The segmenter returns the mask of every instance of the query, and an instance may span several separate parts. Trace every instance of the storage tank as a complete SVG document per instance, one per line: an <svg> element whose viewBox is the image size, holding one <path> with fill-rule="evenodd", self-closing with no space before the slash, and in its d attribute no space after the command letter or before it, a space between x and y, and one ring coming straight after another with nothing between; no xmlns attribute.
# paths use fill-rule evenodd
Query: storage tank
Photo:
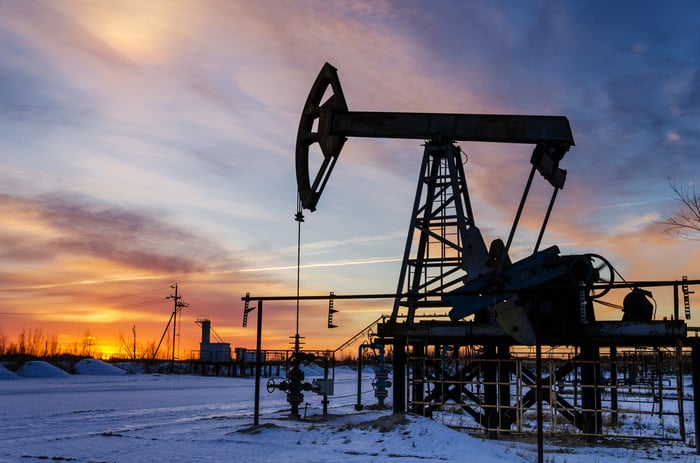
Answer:
<svg viewBox="0 0 700 463"><path fill-rule="evenodd" d="M210 339L211 321L207 319L203 319L199 322L201 322L202 332L201 344L208 344L210 343Z"/></svg>

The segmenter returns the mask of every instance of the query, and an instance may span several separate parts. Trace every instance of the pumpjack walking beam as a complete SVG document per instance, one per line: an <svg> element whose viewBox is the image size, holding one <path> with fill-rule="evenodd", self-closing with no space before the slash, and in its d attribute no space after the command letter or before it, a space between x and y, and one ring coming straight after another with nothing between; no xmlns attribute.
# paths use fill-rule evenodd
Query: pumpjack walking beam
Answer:
<svg viewBox="0 0 700 463"><path fill-rule="evenodd" d="M360 137L428 140L448 142L453 141L469 141L532 144L536 145L537 156L533 155L533 163L544 177L554 184L561 182L562 171L558 167L559 162L570 147L575 144L568 119L562 116L447 114L434 113L376 112L349 112L336 69L326 62L313 85L305 104L298 129L296 145L296 170L298 189L303 208L314 211L347 137ZM317 142L323 155L322 163L312 182L309 172L309 148ZM330 91L330 97L324 98Z"/></svg>

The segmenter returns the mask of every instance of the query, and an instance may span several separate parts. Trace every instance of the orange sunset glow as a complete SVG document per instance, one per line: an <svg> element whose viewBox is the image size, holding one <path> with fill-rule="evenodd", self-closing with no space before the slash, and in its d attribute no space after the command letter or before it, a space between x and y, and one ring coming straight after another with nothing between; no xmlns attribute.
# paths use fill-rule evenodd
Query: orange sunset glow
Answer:
<svg viewBox="0 0 700 463"><path fill-rule="evenodd" d="M199 347L201 329L196 321L207 317L218 336L233 347L254 347L256 311L242 328L243 296L294 296L297 283L297 237L294 147L300 114L314 78L326 60L338 67L350 109L374 111L564 115L569 119L576 143L560 164L569 174L549 221L544 245L558 244L564 254L595 253L606 257L626 281L698 279L699 243L668 232L659 222L678 213L680 206L668 180L691 190L700 176L697 147L700 136L700 73L696 64L700 51L684 37L698 31L671 7L662 15L611 7L602 15L575 3L536 6L462 2L372 2L217 1L107 1L0 2L0 277L0 348L31 342L41 351L77 352L105 358L149 353L162 340L158 355L169 359L175 337L175 358L189 359ZM300 237L300 294L308 295L392 293L396 290L422 152L422 140L349 139L315 212L305 211ZM475 218L487 242L508 235L529 171L531 146L462 143ZM392 300L336 300L335 329L327 329L328 301L301 301L299 329L308 349L334 349L392 308ZM263 332L265 349L286 349L296 329L295 301L265 302ZM513 260L530 255L551 193L535 186L511 250ZM673 292L664 288L654 292L657 319L673 316ZM178 315L175 335L171 320L175 283L185 305ZM621 319L618 308L596 307L599 319ZM620 305L625 293L613 291L607 300Z"/></svg>

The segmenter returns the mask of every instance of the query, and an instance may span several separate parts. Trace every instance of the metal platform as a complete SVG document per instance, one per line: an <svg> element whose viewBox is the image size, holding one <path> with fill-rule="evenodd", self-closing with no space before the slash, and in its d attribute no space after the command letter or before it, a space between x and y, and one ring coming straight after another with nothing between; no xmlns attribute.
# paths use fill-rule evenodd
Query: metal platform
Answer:
<svg viewBox="0 0 700 463"><path fill-rule="evenodd" d="M602 321L585 324L559 324L540 327L539 344L547 346L579 346L583 345L616 346L674 346L686 340L687 330L685 322L681 320L665 321L632 322L612 321ZM412 324L400 323L379 325L377 334L381 338L389 339L398 338L422 341L432 345L438 344L479 345L487 344L502 345L518 345L500 326L488 323L436 321L432 320Z"/></svg>

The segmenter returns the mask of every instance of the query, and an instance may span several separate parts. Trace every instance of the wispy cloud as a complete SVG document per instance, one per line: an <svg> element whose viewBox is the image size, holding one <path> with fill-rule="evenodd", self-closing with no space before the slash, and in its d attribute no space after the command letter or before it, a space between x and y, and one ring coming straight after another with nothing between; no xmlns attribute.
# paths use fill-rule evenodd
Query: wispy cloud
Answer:
<svg viewBox="0 0 700 463"><path fill-rule="evenodd" d="M157 272L194 271L199 267L192 251L196 249L197 256L203 261L220 251L210 243L164 223L134 212L103 205L81 198L58 195L27 199L12 198L4 195L0 199L0 206L11 214L20 224L20 228L34 230L34 236L30 247L23 248L21 236L14 236L20 247L12 251L14 258L50 261L59 260L66 256L77 259L84 258L107 261L127 267ZM5 248L11 248L7 242ZM17 217L20 212L23 218Z"/></svg>
<svg viewBox="0 0 700 463"><path fill-rule="evenodd" d="M401 262L402 258L398 256L392 257L380 257L364 259L344 260L325 262L314 262L302 264L298 266L294 265L275 267L245 268L240 269L239 272L245 273L250 272L265 272L285 270L290 270L300 268L306 269L311 268L344 267L359 265L368 265L393 262Z"/></svg>

